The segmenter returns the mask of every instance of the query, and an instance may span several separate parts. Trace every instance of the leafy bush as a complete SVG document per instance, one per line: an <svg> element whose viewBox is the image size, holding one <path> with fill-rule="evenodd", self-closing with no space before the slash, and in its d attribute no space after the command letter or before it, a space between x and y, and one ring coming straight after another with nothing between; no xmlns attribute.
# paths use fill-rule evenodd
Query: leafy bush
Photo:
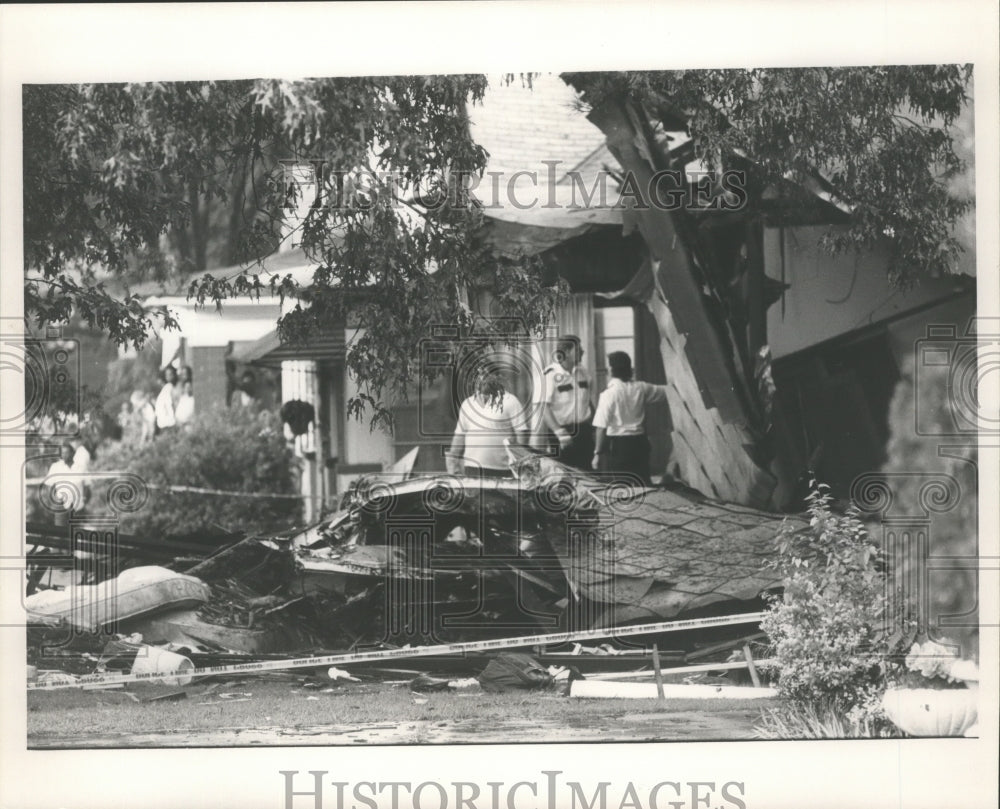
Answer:
<svg viewBox="0 0 1000 809"><path fill-rule="evenodd" d="M873 709L884 687L889 664L882 641L881 622L886 609L880 550L872 543L853 506L840 516L832 511L828 487L816 484L808 498L810 529L800 532L786 525L777 538L778 555L775 564L784 576L784 595L775 598L761 625L772 641L779 671L777 687L780 694L798 706L825 704L842 715L866 705Z"/></svg>
<svg viewBox="0 0 1000 809"><path fill-rule="evenodd" d="M300 517L301 500L294 497L259 497L233 496L168 490L169 485L258 494L297 495L295 457L285 441L279 420L269 411L218 408L197 414L192 423L178 432L163 434L149 444L130 445L122 443L109 446L97 459L101 469L126 472L138 476L147 484L149 496L145 505L133 513L121 513L121 532L153 536L184 536L240 530L252 533L286 528ZM95 484L93 504L107 503L107 482L100 491Z"/></svg>

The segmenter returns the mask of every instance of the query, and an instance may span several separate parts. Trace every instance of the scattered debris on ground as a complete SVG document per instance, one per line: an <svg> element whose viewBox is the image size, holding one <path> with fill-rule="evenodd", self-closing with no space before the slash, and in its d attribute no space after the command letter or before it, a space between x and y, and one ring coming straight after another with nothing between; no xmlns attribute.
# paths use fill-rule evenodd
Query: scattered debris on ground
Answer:
<svg viewBox="0 0 1000 809"><path fill-rule="evenodd" d="M254 663L297 659L296 667L309 669L309 659L373 649L392 650L391 659L358 660L343 668L316 663L328 689L368 682L404 681L417 693L524 688L562 688L586 681L596 690L645 691L647 684L627 681L656 676L687 674L688 687L702 687L697 678L724 675L736 689L750 683L762 693L768 674L756 626L713 624L712 619L760 611L764 595L779 585L767 562L776 532L786 517L710 501L686 489L635 489L608 485L527 450L513 449L517 478L488 480L434 476L353 488L337 513L313 526L276 536L243 538L204 553L182 571L146 564L127 568L107 580L61 589L41 589L45 577L33 576L37 591L27 597L29 662L35 687L69 685L96 674L144 673L183 689L197 670L199 685L241 676L275 676L282 672L252 671ZM622 628L701 618L706 626L666 635L622 636ZM564 633L565 643L513 651L510 640ZM406 652L456 643L481 644L460 654ZM182 699L189 691L173 689L155 700ZM497 638L505 641L502 652L489 647ZM211 696L212 703L230 700L221 693ZM230 667L217 674L203 672L214 667Z"/></svg>

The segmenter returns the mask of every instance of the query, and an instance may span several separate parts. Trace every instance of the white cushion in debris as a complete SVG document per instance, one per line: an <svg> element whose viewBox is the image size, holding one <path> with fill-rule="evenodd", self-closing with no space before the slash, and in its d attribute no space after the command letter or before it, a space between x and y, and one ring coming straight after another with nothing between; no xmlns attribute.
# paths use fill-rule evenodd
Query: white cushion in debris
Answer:
<svg viewBox="0 0 1000 809"><path fill-rule="evenodd" d="M54 608L60 608L66 600L67 591L61 590L41 590L32 595L27 597L25 602L29 612L36 612L47 614L48 610Z"/></svg>
<svg viewBox="0 0 1000 809"><path fill-rule="evenodd" d="M166 609L172 609L206 602L210 596L210 588L199 579L156 566L145 566L125 570L116 578L93 585L73 585L62 591L42 591L26 598L25 604L29 620L61 619L79 628L95 629L113 622Z"/></svg>

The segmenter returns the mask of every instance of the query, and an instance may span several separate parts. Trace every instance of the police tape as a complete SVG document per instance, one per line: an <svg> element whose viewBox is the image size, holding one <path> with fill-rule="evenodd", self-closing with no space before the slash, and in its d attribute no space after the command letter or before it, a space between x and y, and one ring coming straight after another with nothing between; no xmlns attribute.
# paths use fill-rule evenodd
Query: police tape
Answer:
<svg viewBox="0 0 1000 809"><path fill-rule="evenodd" d="M159 484L146 481L142 481L142 486L147 489L153 489L175 493L189 493L221 496L263 499L309 499L311 495L284 493L252 492L229 490L174 484ZM112 472L84 472L79 473L59 473L50 476L29 478L25 479L25 486L37 486L54 485L53 481L76 486L75 480L79 479L88 485L107 480L113 480L115 475L123 475L128 473Z"/></svg>
<svg viewBox="0 0 1000 809"><path fill-rule="evenodd" d="M280 660L270 660L206 667L175 672L146 672L114 675L96 674L79 676L72 682L28 683L28 690L53 690L156 681L181 677L185 679L216 675L257 673L345 665L349 664L518 648L529 646L545 646L565 643L700 629L722 626L759 623L764 616L764 612L750 613L628 626L606 629L595 629L498 639L337 654Z"/></svg>

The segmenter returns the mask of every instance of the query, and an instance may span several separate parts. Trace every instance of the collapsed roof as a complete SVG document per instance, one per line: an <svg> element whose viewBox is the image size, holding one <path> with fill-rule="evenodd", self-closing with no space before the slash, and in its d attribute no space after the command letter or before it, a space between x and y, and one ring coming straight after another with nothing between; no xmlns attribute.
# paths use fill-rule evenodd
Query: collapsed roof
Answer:
<svg viewBox="0 0 1000 809"><path fill-rule="evenodd" d="M712 501L682 486L674 490L638 488L584 474L524 448L510 448L517 479L481 479L440 475L395 482L370 481L349 493L343 508L333 518L278 543L293 554L301 586L305 592L337 592L345 598L381 582L398 596L415 600L408 606L433 616L433 632L452 638L447 627L473 629L469 617L490 614L490 621L478 625L479 632L500 627L510 635L517 619L526 628L594 629L708 613L739 611L781 585L779 575L766 564L773 554L775 537L786 520L805 528L800 519Z"/></svg>

